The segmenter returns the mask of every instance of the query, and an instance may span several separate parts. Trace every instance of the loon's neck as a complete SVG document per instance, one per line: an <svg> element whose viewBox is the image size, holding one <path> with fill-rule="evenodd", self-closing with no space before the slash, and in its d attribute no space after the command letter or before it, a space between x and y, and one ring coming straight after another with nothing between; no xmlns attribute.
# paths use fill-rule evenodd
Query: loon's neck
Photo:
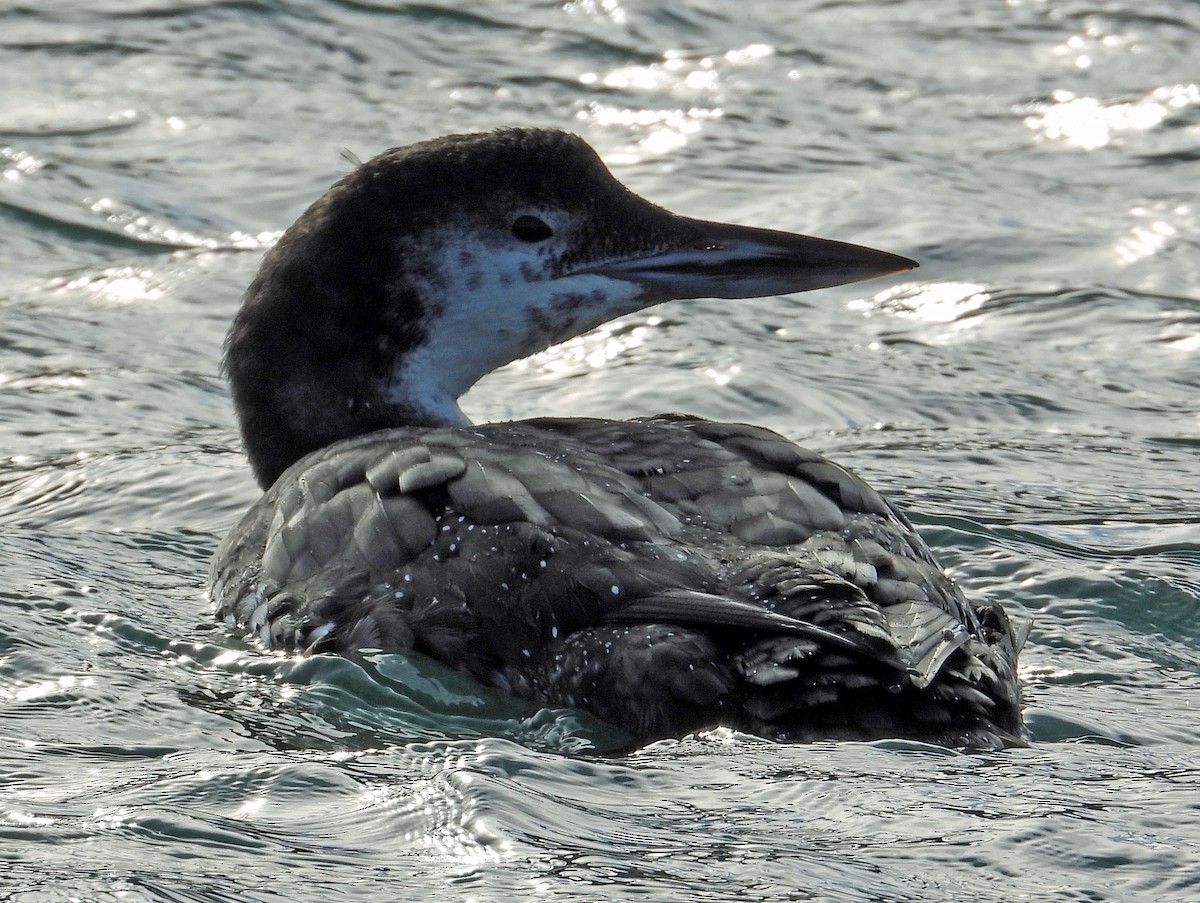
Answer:
<svg viewBox="0 0 1200 903"><path fill-rule="evenodd" d="M418 292L400 281L355 279L347 285L344 267L383 252L372 248L370 231L323 229L322 243L337 235L341 246L311 254L303 233L269 251L258 276L251 285L226 341L225 364L249 462L261 487L268 488L287 467L306 454L337 441L388 427L466 425L455 396L435 384L419 387L405 385L403 363L426 339L427 312ZM392 266L375 272L395 274Z"/></svg>
<svg viewBox="0 0 1200 903"><path fill-rule="evenodd" d="M515 303L512 288L492 294L475 292L472 303L446 304L458 287L442 285L436 293L418 276L392 272L397 281L359 290L357 295L333 294L310 262L299 268L273 259L271 253L250 289L227 339L225 364L249 460L260 485L267 489L295 460L336 441L391 427L458 427L470 425L457 400L486 373L589 330L613 317L645 307L645 291L627 282L602 276L581 276L572 290L552 292L534 283L519 284Z"/></svg>
<svg viewBox="0 0 1200 903"><path fill-rule="evenodd" d="M249 460L260 485L267 489L296 459L336 441L386 428L470 425L457 401L479 378L512 361L529 356L656 300L641 287L623 280L593 273L572 277L569 287L529 276L527 261L492 260L490 266L473 261L455 226L427 229L418 247L376 247L379 238L356 222L349 230L329 221L330 213L317 207L314 213L322 219L320 231L294 227L266 256L259 274L250 287L227 340L225 364ZM347 261L358 262L348 282Z"/></svg>

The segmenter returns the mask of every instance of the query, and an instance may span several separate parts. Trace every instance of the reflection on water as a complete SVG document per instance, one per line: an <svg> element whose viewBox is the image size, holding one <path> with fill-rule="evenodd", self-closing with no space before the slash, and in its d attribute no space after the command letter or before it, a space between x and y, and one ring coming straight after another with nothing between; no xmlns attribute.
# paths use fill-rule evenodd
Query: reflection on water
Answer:
<svg viewBox="0 0 1200 903"><path fill-rule="evenodd" d="M866 313L877 312L923 320L930 322L950 323L963 319L986 304L992 296L981 284L948 282L927 284L902 284L877 293L869 301L859 300L850 303L849 308Z"/></svg>
<svg viewBox="0 0 1200 903"><path fill-rule="evenodd" d="M1140 101L1105 103L1094 97L1078 97L1069 90L1055 90L1049 104L1031 104L1032 113L1024 121L1042 140L1062 142L1069 146L1088 151L1099 149L1111 143L1121 132L1151 130L1190 107L1200 104L1200 86L1191 83L1160 86Z"/></svg>
<svg viewBox="0 0 1200 903"><path fill-rule="evenodd" d="M710 121L720 119L723 114L721 105L729 99L724 86L725 72L772 55L773 48L764 44L754 44L716 56L695 56L684 51L668 50L660 61L647 65L624 66L605 73L585 72L579 76L580 83L591 88L600 87L635 101L649 95L656 95L684 102L686 106L652 109L640 105L628 107L598 101L590 103L576 115L580 121L602 127L620 126L638 135L635 146L608 154L608 160L615 165L636 163L646 157L666 155L679 150Z"/></svg>

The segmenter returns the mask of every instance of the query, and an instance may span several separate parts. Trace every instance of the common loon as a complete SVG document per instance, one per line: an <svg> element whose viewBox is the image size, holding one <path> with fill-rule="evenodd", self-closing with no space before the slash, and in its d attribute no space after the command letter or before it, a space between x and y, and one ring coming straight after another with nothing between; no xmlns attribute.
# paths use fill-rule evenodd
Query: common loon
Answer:
<svg viewBox="0 0 1200 903"><path fill-rule="evenodd" d="M547 706L584 708L643 742L721 725L777 740L909 738L951 747L994 748L1024 743L1015 662L1021 638L994 602L967 603L903 513L851 472L763 428L671 413L633 420L541 419L472 425L456 399L486 373L618 317L671 299L759 297L831 286L908 270L917 263L889 253L800 235L683 218L651 204L621 186L582 139L556 130L513 129L441 138L387 151L348 174L310 207L266 255L229 332L224 363L250 463L265 492L223 542L211 564L210 583L219 618L267 647L311 651L418 650L490 685Z"/></svg>

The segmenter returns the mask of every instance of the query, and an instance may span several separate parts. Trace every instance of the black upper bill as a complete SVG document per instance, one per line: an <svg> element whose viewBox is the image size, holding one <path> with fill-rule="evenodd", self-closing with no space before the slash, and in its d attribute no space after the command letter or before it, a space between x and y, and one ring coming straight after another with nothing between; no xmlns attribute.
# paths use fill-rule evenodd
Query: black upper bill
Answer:
<svg viewBox="0 0 1200 903"><path fill-rule="evenodd" d="M680 218L680 224L687 232L687 241L672 249L588 267L586 271L642 284L647 293L664 300L702 297L723 298L750 298L797 292L834 286L906 271L918 266L917 262L905 257L857 245L779 231Z"/></svg>

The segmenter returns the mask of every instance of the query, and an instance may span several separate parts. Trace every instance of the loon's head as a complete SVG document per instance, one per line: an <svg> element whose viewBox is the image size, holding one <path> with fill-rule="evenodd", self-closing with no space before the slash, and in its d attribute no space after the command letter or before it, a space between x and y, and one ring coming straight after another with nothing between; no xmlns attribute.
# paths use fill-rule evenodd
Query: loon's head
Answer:
<svg viewBox="0 0 1200 903"><path fill-rule="evenodd" d="M229 332L225 364L250 461L260 484L268 487L291 462L336 440L395 425L466 425L456 399L487 372L625 314L672 299L759 297L831 286L911 269L916 262L890 253L789 233L701 221L677 216L640 198L617 182L585 141L560 131L513 129L493 133L452 136L387 151L347 175L306 211L267 255Z"/></svg>

